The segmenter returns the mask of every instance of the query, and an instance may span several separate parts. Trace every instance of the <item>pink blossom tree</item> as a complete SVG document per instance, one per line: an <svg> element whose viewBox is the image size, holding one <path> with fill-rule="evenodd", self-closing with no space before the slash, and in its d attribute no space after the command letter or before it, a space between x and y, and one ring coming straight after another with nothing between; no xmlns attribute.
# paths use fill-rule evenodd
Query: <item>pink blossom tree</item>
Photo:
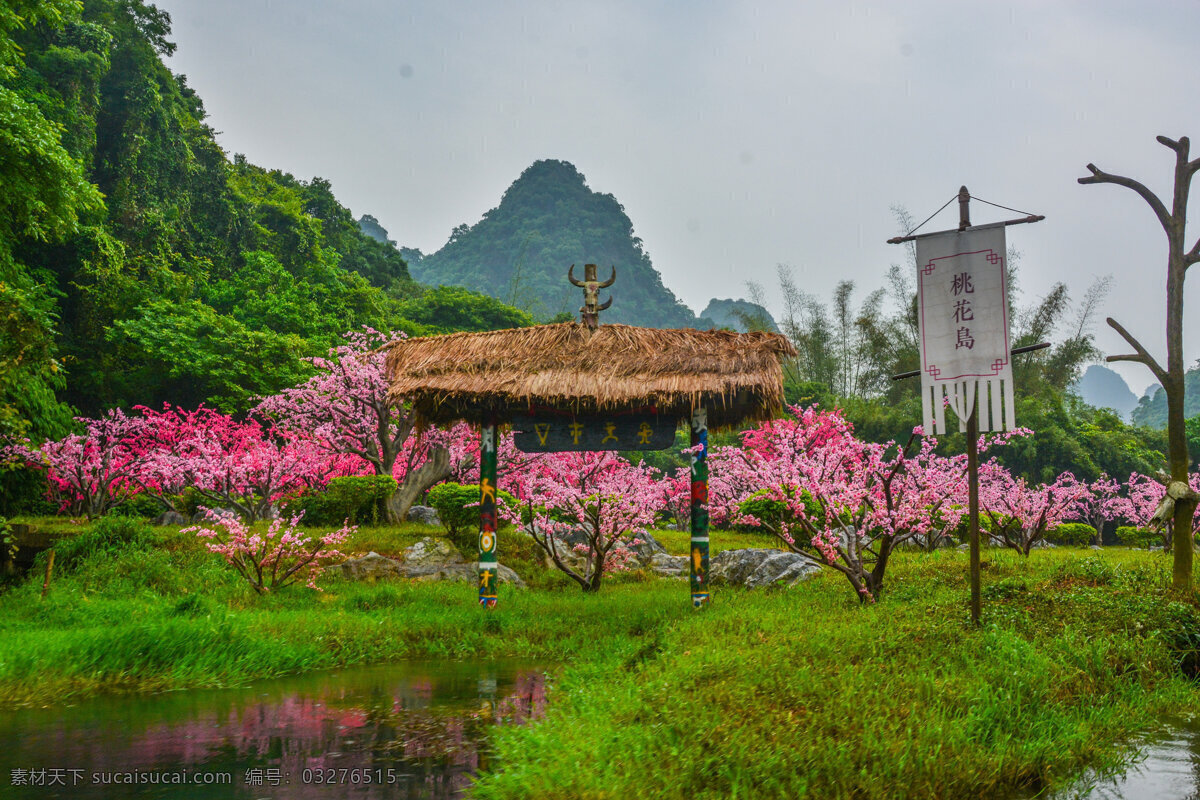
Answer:
<svg viewBox="0 0 1200 800"><path fill-rule="evenodd" d="M1120 482L1104 473L1089 485L1089 489L1076 506L1076 519L1085 521L1097 530L1094 545L1102 544L1103 527L1106 522L1115 518L1110 504L1118 498L1121 486Z"/></svg>
<svg viewBox="0 0 1200 800"><path fill-rule="evenodd" d="M852 425L837 411L810 409L792 408L793 418L768 422L743 436L744 448L718 448L710 457L711 475L725 474L721 514L734 522L767 527L790 550L802 553L805 543L816 549L827 565L843 574L864 602L875 599L882 589L890 555L900 543L938 535L941 527L954 528L963 512L965 489L965 457L948 459L935 454L936 440L929 436L914 448L919 428L905 447L864 443L854 436ZM770 521L738 510L751 497L765 498L782 506L785 511Z"/></svg>
<svg viewBox="0 0 1200 800"><path fill-rule="evenodd" d="M1051 484L1031 485L1024 478L1016 477L994 460L980 466L980 507L989 522L987 534L996 544L1014 549L1026 556L1034 546L1045 540L1046 533L1066 521L1077 518L1088 509L1090 486L1085 482L1080 482L1072 473L1064 472Z"/></svg>
<svg viewBox="0 0 1200 800"><path fill-rule="evenodd" d="M305 382L261 400L254 413L269 418L282 430L307 439L331 457L350 456L360 459L373 473L395 477L400 487L388 503L388 513L393 520L402 520L415 500L431 486L448 477L460 464L453 461L449 440L462 440L463 431L422 434L415 430L415 419L389 402L384 352L381 348L406 336L403 332L382 333L365 326L362 330L345 333L345 343L331 350L327 357L309 359L318 373Z"/></svg>
<svg viewBox="0 0 1200 800"><path fill-rule="evenodd" d="M190 488L212 503L235 510L248 521L268 517L273 503L286 494L304 487L323 483L337 463L308 439L267 430L255 419L240 421L212 409L202 408L190 411L166 405L162 411L141 408L146 424L141 445L144 456L136 478L147 492L163 496Z"/></svg>
<svg viewBox="0 0 1200 800"><path fill-rule="evenodd" d="M507 471L506 488L519 500L521 507L499 509L501 515L512 522L525 527L555 566L578 584L584 592L597 592L606 573L627 568L634 555L630 549L652 524L664 501L663 489L655 479L655 470L643 464L633 465L611 452L564 452L543 454L522 460L523 469Z"/></svg>
<svg viewBox="0 0 1200 800"><path fill-rule="evenodd" d="M1111 518L1123 520L1137 528L1158 530L1164 550L1170 551L1173 542L1174 520L1171 516L1164 520L1156 517L1166 493L1166 488L1160 480L1135 472L1130 474L1122 494L1108 500L1105 507ZM1200 491L1200 472L1190 474L1190 485L1193 490ZM1200 533L1200 507L1193 517L1193 535Z"/></svg>
<svg viewBox="0 0 1200 800"><path fill-rule="evenodd" d="M210 540L207 545L209 550L220 555L242 575L259 595L272 592L303 578L308 587L319 590L316 581L322 572L324 563L343 555L337 549L355 530L355 526L347 526L314 539L296 529L301 518L275 519L264 533L256 533L234 513L210 511L207 516L213 527L197 526L185 529L182 533L194 533L199 537Z"/></svg>
<svg viewBox="0 0 1200 800"><path fill-rule="evenodd" d="M61 511L85 514L89 520L100 516L142 490L138 479L147 456L143 442L147 429L147 421L140 417L128 415L116 408L96 419L76 418L84 426L84 433L68 435L59 440L50 440L35 448L28 440L6 446L3 456L46 469L51 497L59 503Z"/></svg>

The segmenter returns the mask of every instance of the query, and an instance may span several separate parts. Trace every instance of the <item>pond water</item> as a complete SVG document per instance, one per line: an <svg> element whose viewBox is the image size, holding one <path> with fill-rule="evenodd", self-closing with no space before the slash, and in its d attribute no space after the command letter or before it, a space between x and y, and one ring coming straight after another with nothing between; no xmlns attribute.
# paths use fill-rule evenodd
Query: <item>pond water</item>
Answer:
<svg viewBox="0 0 1200 800"><path fill-rule="evenodd" d="M379 800L386 798L446 798L458 796L488 759L487 729L497 724L517 724L541 714L545 706L545 671L533 664L508 662L417 661L370 668L357 668L261 682L244 689L190 691L147 696L105 696L65 708L17 710L0 715L0 797L14 798L300 798Z"/></svg>
<svg viewBox="0 0 1200 800"><path fill-rule="evenodd" d="M1167 727L1158 735L1147 740L1139 749L1139 758L1121 774L1107 776L1088 773L1075 784L1049 796L1046 800L1200 800L1200 717L1184 721L1177 721Z"/></svg>

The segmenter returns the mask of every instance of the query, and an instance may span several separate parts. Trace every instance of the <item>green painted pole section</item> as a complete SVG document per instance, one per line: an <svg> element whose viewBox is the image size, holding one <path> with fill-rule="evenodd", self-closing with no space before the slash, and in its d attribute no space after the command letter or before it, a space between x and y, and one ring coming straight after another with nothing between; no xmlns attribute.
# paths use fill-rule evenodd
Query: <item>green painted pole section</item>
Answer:
<svg viewBox="0 0 1200 800"><path fill-rule="evenodd" d="M705 606L709 601L708 581L709 571L709 521L708 498L708 443L706 417L706 410L702 407L695 410L690 422L692 448L700 447L691 455L691 501L690 584L693 606L697 608Z"/></svg>
<svg viewBox="0 0 1200 800"><path fill-rule="evenodd" d="M480 462L480 529L478 545L479 604L485 608L491 609L496 605L498 579L496 497L497 469L496 424L493 416L482 426Z"/></svg>

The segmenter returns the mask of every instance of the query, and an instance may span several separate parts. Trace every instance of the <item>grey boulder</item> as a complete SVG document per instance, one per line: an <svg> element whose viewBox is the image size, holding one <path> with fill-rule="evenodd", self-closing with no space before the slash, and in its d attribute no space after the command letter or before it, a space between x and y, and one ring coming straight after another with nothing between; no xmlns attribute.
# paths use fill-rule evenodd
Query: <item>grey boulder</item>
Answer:
<svg viewBox="0 0 1200 800"><path fill-rule="evenodd" d="M474 583L478 581L478 568L476 562L466 562L454 547L446 541L425 537L404 551L402 560L391 559L374 552L358 558L352 558L328 570L347 579L372 581L384 578L406 578L421 581L431 581L444 580ZM524 582L515 571L503 565L497 565L497 574L500 581L518 586L525 586Z"/></svg>
<svg viewBox="0 0 1200 800"><path fill-rule="evenodd" d="M157 526L176 525L186 525L190 522L186 517L172 510L163 512L152 520L152 524Z"/></svg>
<svg viewBox="0 0 1200 800"><path fill-rule="evenodd" d="M821 566L813 559L800 554L775 550L750 548L746 549L721 551L710 560L709 582L715 585L739 585L751 588L773 585L792 586L807 579L820 572Z"/></svg>
<svg viewBox="0 0 1200 800"><path fill-rule="evenodd" d="M406 518L407 521L421 524L429 526L439 526L441 522L436 510L429 506L415 505L410 508Z"/></svg>
<svg viewBox="0 0 1200 800"><path fill-rule="evenodd" d="M342 577L353 580L362 580L371 581L383 578L402 577L401 563L372 551L366 555L358 558L350 558L340 564L330 568L330 573L340 573Z"/></svg>

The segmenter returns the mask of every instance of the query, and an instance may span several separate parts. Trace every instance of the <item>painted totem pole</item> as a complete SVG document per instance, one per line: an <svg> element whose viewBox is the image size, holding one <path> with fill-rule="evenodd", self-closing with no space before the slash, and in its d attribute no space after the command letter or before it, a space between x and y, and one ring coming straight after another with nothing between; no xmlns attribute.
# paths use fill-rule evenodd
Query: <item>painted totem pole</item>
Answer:
<svg viewBox="0 0 1200 800"><path fill-rule="evenodd" d="M496 423L493 417L482 425L481 436L480 475L480 527L478 549L479 604L489 609L496 605L498 576L496 495L497 475Z"/></svg>
<svg viewBox="0 0 1200 800"><path fill-rule="evenodd" d="M693 605L698 608L707 604L709 600L708 584L709 562L708 468L707 463L708 446L706 410L701 407L694 411L691 421L691 445L694 451L691 456L691 506L690 581Z"/></svg>

